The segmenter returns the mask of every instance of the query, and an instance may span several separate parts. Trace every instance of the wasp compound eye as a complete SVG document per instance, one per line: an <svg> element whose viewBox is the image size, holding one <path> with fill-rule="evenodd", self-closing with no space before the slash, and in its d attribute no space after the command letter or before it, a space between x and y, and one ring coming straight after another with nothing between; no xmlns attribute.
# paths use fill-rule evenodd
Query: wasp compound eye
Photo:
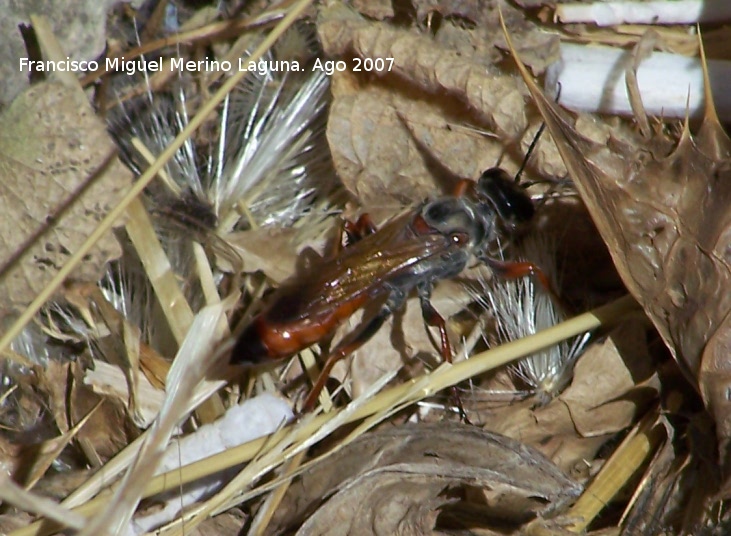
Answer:
<svg viewBox="0 0 731 536"><path fill-rule="evenodd" d="M481 200L486 200L492 204L499 215L506 223L516 225L529 221L535 213L535 208L532 201L525 191L503 170L499 168L491 168L483 172L477 183L477 192Z"/></svg>

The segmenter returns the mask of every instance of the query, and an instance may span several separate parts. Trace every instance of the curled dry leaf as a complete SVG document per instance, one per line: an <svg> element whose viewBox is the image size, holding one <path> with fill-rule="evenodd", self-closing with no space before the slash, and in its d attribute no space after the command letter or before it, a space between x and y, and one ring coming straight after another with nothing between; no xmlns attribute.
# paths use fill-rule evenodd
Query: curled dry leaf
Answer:
<svg viewBox="0 0 731 536"><path fill-rule="evenodd" d="M560 507L580 493L580 487L540 454L516 441L471 426L442 422L387 430L365 435L313 467L292 483L270 525L270 533L277 533L289 526L299 525L306 516L308 520L300 529L299 534L430 534L434 530L438 516L443 509L467 508L470 501L479 504L482 514L480 522L488 527L498 519L500 523L519 524ZM464 500L466 488L480 491L467 494L471 501Z"/></svg>
<svg viewBox="0 0 731 536"><path fill-rule="evenodd" d="M0 256L3 260L0 309L21 308L31 301L86 238L131 182L131 175L117 159L115 146L109 138L103 124L95 115L81 92L57 82L49 81L35 86L21 94L0 117L0 175L3 179L0 189L0 210L4 215L5 228L0 233ZM107 261L119 255L119 247L113 236L109 234L100 240L90 254L74 273L75 278L94 281L98 280Z"/></svg>
<svg viewBox="0 0 731 536"><path fill-rule="evenodd" d="M493 65L503 57L495 47L496 22L467 29L446 18L434 37L416 27L410 30L384 22L369 21L347 7L337 4L322 11L318 23L318 32L327 55L338 58L356 57L383 62L382 68L365 71L365 61L359 71L335 72L333 76L333 100L327 132L335 166L346 187L358 196L366 206L409 203L420 200L438 190L434 182L439 172L453 180L457 177L477 177L481 171L496 164L505 149L503 143L514 144L527 137L524 95L514 78ZM494 134L461 126L476 122L493 130ZM509 152L507 160L516 159L515 168L522 157ZM557 47L542 46L543 51Z"/></svg>
<svg viewBox="0 0 731 536"><path fill-rule="evenodd" d="M446 94L455 97L468 105L471 110L509 139L516 138L527 125L523 112L523 94L514 77L503 74L477 54L473 57L463 58L459 51L440 46L436 40L385 24L367 21L352 11L339 4L321 13L317 29L326 54L336 57L354 53L361 58L386 59L393 58L393 66L390 71L384 67L380 73L384 75L390 72L425 92Z"/></svg>
<svg viewBox="0 0 731 536"><path fill-rule="evenodd" d="M575 183L609 249L619 273L630 292L642 305L675 358L698 389L715 418L722 453L731 439L731 358L731 243L731 142L718 122L710 94L706 98L707 110L703 125L694 137L685 126L678 141L659 131L644 140L628 140L612 136L606 144L596 144L578 132L572 118L544 96L521 65L521 71L557 145Z"/></svg>
<svg viewBox="0 0 731 536"><path fill-rule="evenodd" d="M636 322L630 322L618 327L605 342L594 346L589 358L578 362L575 370L584 381L572 384L560 397L570 413L574 425L580 436L585 437L608 435L629 427L632 423L657 396L660 390L660 383L647 350L644 326Z"/></svg>
<svg viewBox="0 0 731 536"><path fill-rule="evenodd" d="M186 533L190 536L215 536L241 534L241 528L244 523L243 515L235 510L232 510L215 516L207 518L194 528Z"/></svg>
<svg viewBox="0 0 731 536"><path fill-rule="evenodd" d="M17 512L19 513L7 514L0 514L0 534L7 534L13 532L13 531L22 529L30 525L34 520L34 516L26 512Z"/></svg>
<svg viewBox="0 0 731 536"><path fill-rule="evenodd" d="M353 0L352 4L354 8L367 17L377 20L383 20L389 18L394 17L395 13L392 0Z"/></svg>
<svg viewBox="0 0 731 536"><path fill-rule="evenodd" d="M49 409L53 415L58 429L64 434L94 410L88 423L76 434L75 438L92 462L98 459L106 460L115 454L125 445L134 438L135 431L129 420L127 412L121 401L99 397L83 382L84 372L80 363L76 362L66 364L50 361L47 366L39 386L48 396ZM102 399L104 403L96 407Z"/></svg>
<svg viewBox="0 0 731 536"><path fill-rule="evenodd" d="M529 66L535 76L541 73L559 57L559 40L556 35L542 31L533 23L527 19L524 11L517 9L506 3L495 0L440 0L436 2L430 0L414 1L418 19L429 26L431 16L437 13L448 20L461 20L467 23L457 26L460 33L474 36L480 48L490 51L492 47L508 49L500 28L498 5L514 39L518 44L518 51L525 64ZM466 46L460 53L470 55L474 54L475 47ZM497 60L501 59L495 50L491 50Z"/></svg>

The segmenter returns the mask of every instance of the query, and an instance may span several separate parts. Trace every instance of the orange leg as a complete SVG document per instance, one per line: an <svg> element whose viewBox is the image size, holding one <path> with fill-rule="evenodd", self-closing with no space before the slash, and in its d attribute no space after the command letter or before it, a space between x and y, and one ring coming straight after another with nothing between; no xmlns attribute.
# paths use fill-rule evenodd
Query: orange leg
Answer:
<svg viewBox="0 0 731 536"><path fill-rule="evenodd" d="M439 330L441 342L441 349L442 359L449 363L453 363L453 355L446 328L446 323L444 319L429 301L430 291L427 287L419 287L419 294L423 318L427 325L435 327ZM452 397L458 409L461 419L467 424L472 424L468 418L458 391L456 386L452 386L451 391Z"/></svg>
<svg viewBox="0 0 731 536"><path fill-rule="evenodd" d="M557 303L563 305L563 303L558 293L552 286L548 278L542 270L536 265L530 262L524 261L519 262L503 261L486 257L482 259L497 275L505 278L512 279L528 276L535 277L543 288L550 293Z"/></svg>
<svg viewBox="0 0 731 536"><path fill-rule="evenodd" d="M369 214L365 213L360 216L358 220L354 222L347 220L342 221L339 239L335 243L331 253L333 256L337 256L343 248L353 244L365 237L376 232L377 228L373 222Z"/></svg>
<svg viewBox="0 0 731 536"><path fill-rule="evenodd" d="M368 341L381 327L394 310L398 309L403 303L405 299L405 294L398 290L394 290L388 300L381 308L377 315L369 321L354 337L342 342L330 353L316 382L312 388L305 401L302 408L303 413L312 411L334 365L355 351Z"/></svg>
<svg viewBox="0 0 731 536"><path fill-rule="evenodd" d="M377 228L368 213L363 213L356 222L345 221L344 226L344 230L347 235L348 243L351 244L367 236L376 232Z"/></svg>

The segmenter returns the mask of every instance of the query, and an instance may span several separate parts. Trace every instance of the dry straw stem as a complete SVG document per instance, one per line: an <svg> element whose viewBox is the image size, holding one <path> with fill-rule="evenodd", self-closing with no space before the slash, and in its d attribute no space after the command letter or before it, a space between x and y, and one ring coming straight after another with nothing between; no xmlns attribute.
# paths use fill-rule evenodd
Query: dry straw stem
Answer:
<svg viewBox="0 0 731 536"><path fill-rule="evenodd" d="M157 174L205 120L246 75L248 71L236 71L201 108L188 124L145 172L140 176L117 206L112 209L77 251L72 254L68 261L58 272L43 291L32 301L19 317L0 339L0 353L6 350L11 343L56 291L102 236L109 231L116 220L120 218L130 205L150 183ZM251 54L250 61L257 61L308 7L312 0L299 0L291 9L283 19L267 36L258 48ZM39 23L39 18L33 17L34 26Z"/></svg>
<svg viewBox="0 0 731 536"><path fill-rule="evenodd" d="M126 225L126 229L161 305L163 313L179 346L182 342L189 328L193 321L194 315L178 284L176 276L173 272L169 261L156 235L149 216L141 200L137 198L130 203L128 210L129 219Z"/></svg>
<svg viewBox="0 0 731 536"><path fill-rule="evenodd" d="M440 390L555 344L563 340L602 326L608 327L622 320L638 309L636 302L628 295L614 302L578 316L532 336L505 344L453 365L444 365L429 375L417 378L379 393L369 400L358 400L341 410L315 416L305 421L285 428L271 435L258 439L152 479L145 489L143 496L149 497L162 492L178 488L182 485L264 455L266 450L279 445L286 440L293 446L279 453L279 463L293 456L309 445L316 436L320 439L323 429L336 429L332 424L342 425L383 413L390 414L394 407L416 402ZM110 492L104 493L73 511L86 516L93 514L109 500ZM8 536L32 536L50 533L53 528L38 522L12 533ZM378 417L371 422L380 421Z"/></svg>
<svg viewBox="0 0 731 536"><path fill-rule="evenodd" d="M54 520L67 526L77 529L83 528L84 523L84 518L76 513L70 512L53 501L34 494L22 488L8 477L4 474L0 473L0 501L13 505L26 511L42 515L49 519Z"/></svg>
<svg viewBox="0 0 731 536"><path fill-rule="evenodd" d="M600 472L566 515L567 519L576 520L567 528L572 532L583 533L596 516L602 511L611 500L628 482L657 448L666 436L664 425L658 421L656 412L649 412L645 417L625 439L603 466Z"/></svg>
<svg viewBox="0 0 731 536"><path fill-rule="evenodd" d="M129 219L126 225L126 230L145 269L176 342L180 345L193 321L194 314L181 290L166 254L156 234L148 213L140 199L135 199L128 208ZM154 155L144 146L140 140L135 139L132 143L150 165L155 161ZM168 177L165 181L165 185L174 184ZM166 175L162 169L160 175Z"/></svg>
<svg viewBox="0 0 731 536"><path fill-rule="evenodd" d="M256 517L250 531L251 536L258 536L264 533L281 501L289 488L289 484L292 480L292 477L300 467L307 452L305 449L291 458L285 467L284 473L286 477L276 489L271 493L257 513Z"/></svg>

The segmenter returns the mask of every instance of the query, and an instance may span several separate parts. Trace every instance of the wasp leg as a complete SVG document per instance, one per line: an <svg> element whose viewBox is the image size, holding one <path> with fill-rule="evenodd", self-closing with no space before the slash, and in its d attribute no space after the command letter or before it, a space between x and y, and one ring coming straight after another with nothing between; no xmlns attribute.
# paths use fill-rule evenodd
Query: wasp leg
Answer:
<svg viewBox="0 0 731 536"><path fill-rule="evenodd" d="M430 302L431 290L431 285L420 285L418 289L423 319L428 326L436 327L439 330L441 342L441 352L443 360L449 363L453 363L453 355L446 328L446 324L445 320L438 312ZM451 394L458 409L460 417L466 424L472 424L468 418L458 391L456 386L452 386L451 390Z"/></svg>
<svg viewBox="0 0 731 536"><path fill-rule="evenodd" d="M557 297L557 295L544 272L536 265L530 262L523 261L519 262L504 261L488 257L482 257L481 260L498 275L504 278L511 279L515 279L529 275L535 277L544 289L548 291L553 295Z"/></svg>
<svg viewBox="0 0 731 536"><path fill-rule="evenodd" d="M544 290L548 292L557 304L565 308L565 304L561 298L558 292L554 289L545 273L535 264L525 261L517 262L504 261L484 256L480 259L498 275L505 278L512 279L528 276L535 277Z"/></svg>
<svg viewBox="0 0 731 536"><path fill-rule="evenodd" d="M425 322L428 326L436 327L439 331L441 342L441 351L443 360L452 364L453 359L452 350L448 337L446 327L446 323L444 319L433 306L430 301L431 289L425 286L419 286L419 295L422 311L422 315Z"/></svg>
<svg viewBox="0 0 731 536"><path fill-rule="evenodd" d="M363 213L355 222L348 220L343 220L341 224L340 232L337 240L332 248L331 255L336 256L341 252L343 248L352 245L367 236L376 232L377 228L368 213Z"/></svg>
<svg viewBox="0 0 731 536"><path fill-rule="evenodd" d="M303 405L302 412L305 413L313 410L317 400L335 364L355 351L368 341L375 334L394 311L401 307L405 299L405 293L399 290L393 290L387 301L373 318L367 322L355 336L339 344L330 354L324 364L317 381L308 395Z"/></svg>
<svg viewBox="0 0 731 536"><path fill-rule="evenodd" d="M348 221L344 221L344 230L347 236L348 244L352 244L369 235L373 234L378 230L372 219L368 213L363 213L356 222Z"/></svg>

